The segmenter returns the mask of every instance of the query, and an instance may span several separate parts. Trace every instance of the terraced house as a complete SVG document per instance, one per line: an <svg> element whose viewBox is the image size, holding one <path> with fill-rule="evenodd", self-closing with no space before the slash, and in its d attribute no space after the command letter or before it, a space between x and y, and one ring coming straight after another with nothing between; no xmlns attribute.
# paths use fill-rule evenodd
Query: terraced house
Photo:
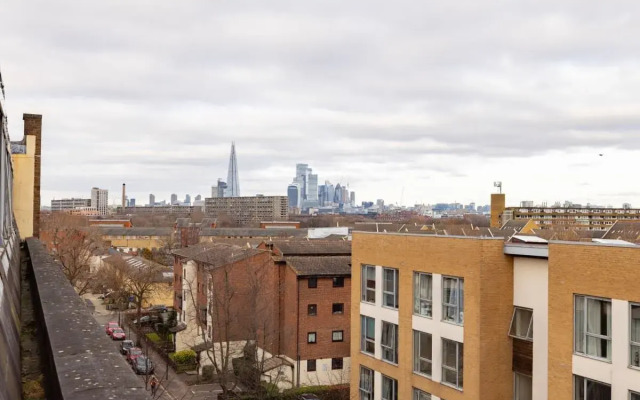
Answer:
<svg viewBox="0 0 640 400"><path fill-rule="evenodd" d="M574 399L578 400L640 399L640 292L635 284L640 278L640 246L620 241L576 242L550 242L533 236L517 235L506 242L500 239L355 232L353 236L352 279L351 398L368 399L519 399Z"/></svg>

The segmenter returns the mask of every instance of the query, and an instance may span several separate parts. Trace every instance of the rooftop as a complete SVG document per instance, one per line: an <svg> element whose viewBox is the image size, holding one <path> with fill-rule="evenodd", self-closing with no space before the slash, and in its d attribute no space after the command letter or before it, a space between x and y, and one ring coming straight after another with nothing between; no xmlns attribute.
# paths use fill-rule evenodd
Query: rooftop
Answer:
<svg viewBox="0 0 640 400"><path fill-rule="evenodd" d="M319 239L315 240L301 239L290 239L284 240L280 239L276 239L262 242L268 245L272 245L279 255L287 256L310 255L324 255L328 256L337 255L342 255L351 256L351 242L339 240L325 240Z"/></svg>
<svg viewBox="0 0 640 400"><path fill-rule="evenodd" d="M351 256L289 256L283 258L286 262L295 272L299 276L340 276L351 275Z"/></svg>
<svg viewBox="0 0 640 400"><path fill-rule="evenodd" d="M215 268L234 263L261 253L267 252L266 251L253 248L239 246L223 243L200 243L195 245L184 248L174 250L172 254L185 259L191 260L205 264L211 268Z"/></svg>

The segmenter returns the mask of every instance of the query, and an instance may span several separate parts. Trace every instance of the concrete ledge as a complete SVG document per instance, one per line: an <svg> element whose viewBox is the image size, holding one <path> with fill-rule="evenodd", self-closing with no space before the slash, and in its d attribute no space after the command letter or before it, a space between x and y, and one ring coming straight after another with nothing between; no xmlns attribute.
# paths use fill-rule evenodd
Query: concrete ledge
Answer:
<svg viewBox="0 0 640 400"><path fill-rule="evenodd" d="M30 258L33 277L32 288L34 306L42 336L47 397L66 400L97 399L147 399L149 395L145 390L144 384L133 372L104 333L103 329L90 314L83 300L79 297L62 272L59 265L52 258L39 240L31 238L26 241Z"/></svg>

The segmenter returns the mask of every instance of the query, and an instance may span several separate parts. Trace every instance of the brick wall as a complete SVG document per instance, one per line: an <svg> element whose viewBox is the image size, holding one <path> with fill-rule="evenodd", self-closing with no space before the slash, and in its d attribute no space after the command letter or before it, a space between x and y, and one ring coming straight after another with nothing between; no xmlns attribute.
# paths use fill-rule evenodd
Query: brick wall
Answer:
<svg viewBox="0 0 640 400"><path fill-rule="evenodd" d="M41 169L41 143L42 121L42 115L32 114L23 114L24 128L24 136L31 135L36 137L35 155L34 186L33 209L33 237L39 237L40 219L40 209L41 197L40 193Z"/></svg>

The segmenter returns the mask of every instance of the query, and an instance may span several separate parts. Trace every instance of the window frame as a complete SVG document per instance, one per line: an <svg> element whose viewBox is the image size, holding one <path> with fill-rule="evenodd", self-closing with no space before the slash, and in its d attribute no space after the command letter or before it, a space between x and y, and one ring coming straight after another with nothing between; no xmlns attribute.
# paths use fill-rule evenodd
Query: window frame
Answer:
<svg viewBox="0 0 640 400"><path fill-rule="evenodd" d="M633 347L637 347L640 354L640 342L636 342L632 340L632 331L633 309L636 306L640 312L640 303L636 303L630 302L629 305L629 361L628 359L629 364L629 368L636 369L640 369L640 359L638 365L634 365L632 360L633 354ZM640 392L639 395L640 397Z"/></svg>
<svg viewBox="0 0 640 400"><path fill-rule="evenodd" d="M333 287L336 288L340 287L344 287L344 277L333 277Z"/></svg>
<svg viewBox="0 0 640 400"><path fill-rule="evenodd" d="M313 331L311 332L307 332L307 343L310 344L316 344L317 342L317 332ZM310 341L311 337L312 334L313 336L313 341Z"/></svg>
<svg viewBox="0 0 640 400"><path fill-rule="evenodd" d="M332 342L343 342L344 340L344 330L333 330L332 333ZM334 335L337 333L340 333L340 339L338 340L336 340Z"/></svg>
<svg viewBox="0 0 640 400"><path fill-rule="evenodd" d="M342 370L344 367L343 361L344 361L342 357L338 357L336 358L332 358L331 361L331 369L334 370ZM339 364L339 367L335 366L338 364ZM339 363L338 362L339 359Z"/></svg>
<svg viewBox="0 0 640 400"><path fill-rule="evenodd" d="M369 400L374 400L375 390L374 391L375 386L374 382L375 376L374 371L361 365L359 373L359 380L358 391L360 400L366 399ZM363 382L363 375L368 375L368 380L369 386L365 388L363 384L367 382Z"/></svg>
<svg viewBox="0 0 640 400"><path fill-rule="evenodd" d="M381 352L381 360L396 365L398 364L398 325L386 321L382 321L382 328L380 344ZM391 344L384 344L385 332L385 325L391 326ZM391 353L393 356L393 360L385 358L387 353Z"/></svg>
<svg viewBox="0 0 640 400"><path fill-rule="evenodd" d="M508 335L513 338L528 341L533 342L533 309L518 306L514 306L514 310L513 312ZM516 314L519 310L523 311L527 311L531 312L531 317L527 331L526 336L518 336L514 333L512 333L514 330L514 322L516 318Z"/></svg>
<svg viewBox="0 0 640 400"><path fill-rule="evenodd" d="M318 281L317 283L318 278L316 277L310 277L307 279L308 285L307 287L311 289L313 288L317 288Z"/></svg>
<svg viewBox="0 0 640 400"><path fill-rule="evenodd" d="M412 369L414 373L423 376L431 378L433 374L433 336L431 333L413 330L413 369ZM420 355L421 351L420 344L421 343L420 338L421 333L422 334L430 336L431 342L431 346L430 350L431 354L431 359L423 359ZM429 374L420 371L420 362L427 362L430 367L431 373Z"/></svg>
<svg viewBox="0 0 640 400"><path fill-rule="evenodd" d="M612 386L606 383L575 374L573 374L573 396L573 400L578 400L577 395L578 384L577 379L583 379L583 388L585 396L583 400L591 400L587 396L587 383L590 381L600 385L606 386L611 390Z"/></svg>
<svg viewBox="0 0 640 400"><path fill-rule="evenodd" d="M444 322L462 326L464 326L464 278L454 276L442 275L442 292L441 296L442 306L442 312L441 321ZM445 281L446 279L456 280L457 304L448 303L445 299ZM456 311L455 313L456 317L454 321L449 320L445 319L447 314L445 310L449 307L454 307Z"/></svg>
<svg viewBox="0 0 640 400"><path fill-rule="evenodd" d="M629 390L629 400L640 400L640 392L636 392L631 390Z"/></svg>
<svg viewBox="0 0 640 400"><path fill-rule="evenodd" d="M307 309L307 315L310 316L317 316L317 313L318 309L317 304L308 304ZM313 313L311 312L312 310L313 308Z"/></svg>
<svg viewBox="0 0 640 400"><path fill-rule="evenodd" d="M374 356L375 354L375 338L376 334L375 323L375 318L370 317L365 315L361 315L361 340L360 351L365 354L368 354ZM369 333L367 328L368 324L367 323L367 319L373 320L373 332L370 332L374 335L371 338L366 335ZM367 343L372 343L373 352L366 351Z"/></svg>
<svg viewBox="0 0 640 400"><path fill-rule="evenodd" d="M464 344L450 339L442 338L442 364L441 362L442 374L441 383L459 390L463 390L463 386L459 385L461 380L464 385L464 380L463 375L464 371L463 364L461 369L460 360L464 360ZM446 365L445 362L446 359L445 354L446 347L445 342L450 342L455 344L455 351L456 367L454 368ZM456 372L456 382L455 384L445 381L445 370L452 371ZM463 379L459 379L462 377Z"/></svg>
<svg viewBox="0 0 640 400"><path fill-rule="evenodd" d="M424 272L414 271L413 278L413 291L414 289L413 298L413 314L419 316L427 318L433 318L433 274ZM424 299L420 297L420 279L422 275L426 276L430 278L429 283L432 288L428 291L431 296L431 299ZM428 315L421 312L422 306L423 301L429 304L429 311Z"/></svg>
<svg viewBox="0 0 640 400"><path fill-rule="evenodd" d="M332 306L332 315L339 315L344 314L344 303L333 303ZM340 311L336 311L335 308L337 306L341 306L340 309L341 309Z"/></svg>
<svg viewBox="0 0 640 400"><path fill-rule="evenodd" d="M417 388L413 387L412 390L412 400L431 400L433 396L429 393Z"/></svg>
<svg viewBox="0 0 640 400"><path fill-rule="evenodd" d="M306 370L308 372L315 372L317 369L317 360L315 359L309 359L305 361L307 361ZM313 364L313 369L310 369L310 365L311 361Z"/></svg>
<svg viewBox="0 0 640 400"><path fill-rule="evenodd" d="M361 302L372 304L376 304L376 288L377 284L376 279L376 266L367 264L362 264L361 273ZM367 277L368 274L366 272L370 270L373 270L373 288L369 288L367 285L368 280ZM369 292L373 292L373 301L367 300Z"/></svg>
<svg viewBox="0 0 640 400"><path fill-rule="evenodd" d="M397 310L399 307L399 270L395 268L387 267L382 267L382 307ZM393 272L393 291L391 292L386 290L386 274L387 270ZM386 300L387 296L393 296L393 305L387 305Z"/></svg>
<svg viewBox="0 0 640 400"><path fill-rule="evenodd" d="M398 381L395 379L391 377L381 374L382 375L381 394L381 400L398 400ZM385 393L384 389L385 385L385 381L390 382L391 384L391 396L390 398L386 398L384 397Z"/></svg>
<svg viewBox="0 0 640 400"><path fill-rule="evenodd" d="M612 346L613 326L611 328L611 336L607 337L602 335L587 332L588 320L588 312L587 308L589 299L604 302L608 302L611 308L610 316L612 325L612 309L613 305L611 299L601 297L577 294L574 294L573 315L573 354L609 363L611 363L611 354L613 350ZM587 341L588 337L591 337L602 340L607 340L609 343L608 349L611 348L608 355L606 358L588 354L587 351ZM583 340L582 338L583 348L580 353L577 349L576 314L576 307L578 298L581 298L584 302L583 307L585 315L583 323Z"/></svg>
<svg viewBox="0 0 640 400"><path fill-rule="evenodd" d="M517 376L527 377L531 379L532 381L532 377L533 376L513 371L513 396L514 400L518 400L518 390L519 386L517 385L518 379L517 381ZM531 382L531 387L533 392L533 382Z"/></svg>

